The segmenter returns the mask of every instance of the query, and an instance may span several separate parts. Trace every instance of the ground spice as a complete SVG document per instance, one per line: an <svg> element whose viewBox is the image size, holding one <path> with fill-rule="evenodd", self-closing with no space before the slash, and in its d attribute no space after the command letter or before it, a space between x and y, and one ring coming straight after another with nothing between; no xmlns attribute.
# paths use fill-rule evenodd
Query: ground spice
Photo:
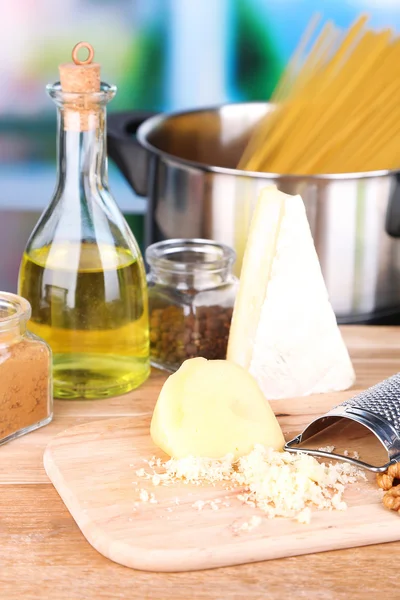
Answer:
<svg viewBox="0 0 400 600"><path fill-rule="evenodd" d="M165 308L154 308L150 314L150 350L151 358L154 362L173 370L179 368L183 361L190 358L201 357L211 360L226 358L228 340L233 308L215 305L192 308L187 315L182 307L172 305Z"/></svg>
<svg viewBox="0 0 400 600"><path fill-rule="evenodd" d="M50 386L51 358L49 349L42 341L31 338L27 338L14 343L0 347L0 443L10 436L22 433L27 427L28 430L35 429L40 422L51 418L51 390Z"/></svg>

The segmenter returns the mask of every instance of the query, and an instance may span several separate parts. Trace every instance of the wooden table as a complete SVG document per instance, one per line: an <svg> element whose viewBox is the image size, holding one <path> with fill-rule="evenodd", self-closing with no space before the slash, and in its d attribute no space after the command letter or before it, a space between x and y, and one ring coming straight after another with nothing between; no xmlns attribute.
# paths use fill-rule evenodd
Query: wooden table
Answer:
<svg viewBox="0 0 400 600"><path fill-rule="evenodd" d="M39 600L164 599L170 598L190 600L200 598L226 599L257 598L269 599L302 598L324 600L383 598L387 600L400 598L397 575L400 552L400 542L296 557L236 567L189 573L165 574L138 572L119 566L102 557L85 540L46 476L42 463L43 449L55 434L75 424L121 415L137 415L151 412L165 376L155 372L143 388L121 397L98 401L55 401L55 420L48 426L0 448L0 600ZM356 392L400 371L400 329L393 327L352 327L342 328L357 374Z"/></svg>

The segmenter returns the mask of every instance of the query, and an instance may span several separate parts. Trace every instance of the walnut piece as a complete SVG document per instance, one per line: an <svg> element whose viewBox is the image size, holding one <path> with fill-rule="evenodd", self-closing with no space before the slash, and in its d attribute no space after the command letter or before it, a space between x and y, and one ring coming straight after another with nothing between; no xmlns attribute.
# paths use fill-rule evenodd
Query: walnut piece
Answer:
<svg viewBox="0 0 400 600"><path fill-rule="evenodd" d="M380 488L386 491L392 488L393 482L393 478L386 472L384 473L378 473L376 477L377 483Z"/></svg>
<svg viewBox="0 0 400 600"><path fill-rule="evenodd" d="M400 463L396 463L389 466L388 470L384 473L379 473L376 477L379 488L380 486L384 490L388 490L393 487L394 480L399 480L400 484Z"/></svg>
<svg viewBox="0 0 400 600"><path fill-rule="evenodd" d="M400 515L400 485L397 485L386 492L383 498L383 503L386 508L397 511Z"/></svg>
<svg viewBox="0 0 400 600"><path fill-rule="evenodd" d="M383 497L383 505L387 508L391 510L397 511L400 516L400 463L396 463L391 465L386 472L377 474L376 478L378 486L386 492Z"/></svg>

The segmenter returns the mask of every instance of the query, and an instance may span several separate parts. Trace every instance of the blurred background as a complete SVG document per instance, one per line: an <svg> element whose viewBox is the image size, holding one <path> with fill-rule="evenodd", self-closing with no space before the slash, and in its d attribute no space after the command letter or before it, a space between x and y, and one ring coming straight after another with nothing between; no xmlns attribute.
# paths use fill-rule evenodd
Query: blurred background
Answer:
<svg viewBox="0 0 400 600"><path fill-rule="evenodd" d="M160 111L172 111L233 101L268 99L283 68L316 8L315 0L132 0L13 0L0 0L2 18L0 22L1 78L0 109L0 290L16 291L16 280L20 257L28 237L41 212L51 197L55 181L56 111L45 91L45 84L58 80L58 63L69 61L72 47L81 39L94 45L97 60L102 64L103 79L118 86L118 94L109 107L110 112L136 108ZM346 27L363 11L370 12L372 25L390 25L398 29L400 24L400 0L325 0L317 6L325 19L332 18L338 26ZM110 183L112 191L140 243L143 239L143 216L147 201L135 196L114 166L110 164Z"/></svg>

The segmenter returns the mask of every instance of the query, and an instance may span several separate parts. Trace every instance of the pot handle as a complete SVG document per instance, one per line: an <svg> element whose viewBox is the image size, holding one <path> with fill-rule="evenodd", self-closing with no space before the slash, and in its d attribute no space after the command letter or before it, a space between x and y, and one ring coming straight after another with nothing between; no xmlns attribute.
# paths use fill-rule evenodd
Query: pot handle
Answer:
<svg viewBox="0 0 400 600"><path fill-rule="evenodd" d="M108 155L115 163L137 195L142 196L147 196L147 173L148 153L139 143L136 137L136 132L139 126L146 120L158 113L150 111L130 111L128 112L118 112L109 114L107 120L107 139Z"/></svg>
<svg viewBox="0 0 400 600"><path fill-rule="evenodd" d="M400 238L400 175L398 172L395 177L394 187L389 197L387 210L386 214L386 218L385 227L387 234L395 238Z"/></svg>

